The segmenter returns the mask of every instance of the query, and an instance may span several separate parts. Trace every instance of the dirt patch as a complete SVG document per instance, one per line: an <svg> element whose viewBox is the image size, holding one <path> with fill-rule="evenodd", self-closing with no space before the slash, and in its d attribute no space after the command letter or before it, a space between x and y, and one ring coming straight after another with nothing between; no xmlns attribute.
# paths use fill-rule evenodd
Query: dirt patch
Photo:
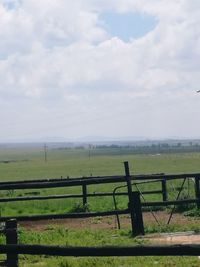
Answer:
<svg viewBox="0 0 200 267"><path fill-rule="evenodd" d="M143 238L149 241L150 243L155 244L200 244L200 234L195 234L195 232L191 231L189 232L182 232L170 233L166 233L151 235L147 235Z"/></svg>
<svg viewBox="0 0 200 267"><path fill-rule="evenodd" d="M117 227L116 223L116 219L113 217L97 217L95 218L73 219L61 219L45 220L26 222L21 222L18 224L26 229L35 230L41 231L46 229L50 226L63 226L67 228L78 229L113 229Z"/></svg>
<svg viewBox="0 0 200 267"><path fill-rule="evenodd" d="M200 218L196 217L192 217L181 215L183 214L176 213L172 215L171 222L171 223L180 224L180 225L184 225L188 223L191 223L200 222ZM169 218L170 214L165 211L156 211L158 212L153 212L158 221L158 222L162 223L166 223L166 225ZM151 212L144 212L143 215L144 221L153 222L155 222L155 218L153 216Z"/></svg>
<svg viewBox="0 0 200 267"><path fill-rule="evenodd" d="M117 228L117 224L116 217L114 216L109 216L107 217L100 217L80 219L64 219L46 220L26 222L20 222L20 226L21 226L27 229L38 230L45 230L49 225L53 225L57 226L61 225L68 228L81 229L112 229ZM200 222L200 218L193 218L184 216L180 214L174 214L172 218L171 223L175 223L181 225L183 225L194 222ZM167 212L163 211L156 211L158 212L154 212L154 214L158 221L164 223L168 221L169 215ZM131 227L130 221L130 217L128 216L123 216L125 215L121 216L120 217L121 228L124 228ZM144 212L143 214L144 222L152 223L155 222L155 219L150 212Z"/></svg>
<svg viewBox="0 0 200 267"><path fill-rule="evenodd" d="M52 226L62 226L67 228L76 229L116 229L117 225L116 216L109 216L107 217L100 217L80 219L66 219L46 220L26 222L20 222L20 226L24 227L25 229L30 230L42 231L48 229ZM193 230L188 232L165 233L147 234L141 238L149 244L163 245L166 244L168 245L173 244L200 244L200 234L196 234ZM191 223L196 223L196 224L200 222L200 218L187 217L180 214L174 214L172 218L171 223L181 225L185 225ZM168 212L162 211L158 211L153 213L158 221L163 223L167 223L169 216ZM121 229L130 229L131 227L130 216L121 215L120 217ZM153 223L155 222L155 219L150 212L144 212L143 214L144 222Z"/></svg>

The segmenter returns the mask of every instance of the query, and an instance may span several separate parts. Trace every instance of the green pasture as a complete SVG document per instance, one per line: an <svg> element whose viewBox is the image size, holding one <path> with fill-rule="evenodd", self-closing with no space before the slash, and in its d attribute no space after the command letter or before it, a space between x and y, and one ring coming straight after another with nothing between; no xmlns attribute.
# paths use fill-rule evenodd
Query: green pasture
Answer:
<svg viewBox="0 0 200 267"><path fill-rule="evenodd" d="M110 175L120 175L124 174L124 170L123 161L129 161L130 169L131 174L160 173L181 173L200 172L200 153L154 154L142 154L142 155L131 153L130 149L112 148L91 150L85 149L49 149L47 155L47 162L45 162L43 146L31 148L26 147L18 148L0 148L0 181L26 180L33 179L71 177L76 177ZM30 214L59 213L74 211L82 205L82 199L63 199L61 200L52 200L8 203L0 203L0 216ZM0 193L0 197L9 197L36 194L43 195L81 193L81 187L55 188L54 189L2 191ZM114 206L112 197L96 197L88 199L88 208L92 211L99 211L113 209ZM112 192L116 186L121 184L108 184L104 185L96 185L88 186L88 193L99 192ZM173 181L168 184L169 199L173 199L177 196L179 187L182 181ZM194 196L194 186L191 180L185 184L181 197ZM139 186L132 189L147 190L161 189L160 182ZM118 208L127 208L127 197L117 197ZM158 195L144 195L146 201L161 200L163 196ZM118 191L126 191L125 187Z"/></svg>
<svg viewBox="0 0 200 267"><path fill-rule="evenodd" d="M160 173L185 173L200 172L200 153L138 154L133 154L130 150L114 149L94 150L90 151L86 149L49 149L47 155L47 163L44 159L44 153L43 146L32 148L25 147L19 148L0 148L0 181L8 181L49 178L95 176L110 175L120 175L124 174L124 170L123 161L129 161L130 170L131 174ZM141 244L145 241L139 238L132 238L130 235L130 229L114 230L97 230L85 229L75 230L64 227L57 227L48 225L44 231L28 231L20 228L20 243L41 244L76 245L130 245ZM88 266L124 266L174 266L200 266L200 260L196 257L148 257L92 258L73 258L29 256L20 255L20 266L58 266L63 267L70 266L75 267ZM65 200L53 200L7 203L0 203L0 216L32 214L59 213L74 211L82 206L82 199L67 199ZM0 197L8 197L37 194L41 195L58 194L81 193L81 187L73 187L69 188L61 188L34 190L9 190L0 192ZM189 230L200 231L199 220L192 224L182 226L171 224L169 226L163 225L160 228L156 223L152 224L145 222L145 232L150 233L160 231L179 231ZM113 200L111 197L99 198L88 198L88 209L92 211L98 211L114 209ZM88 186L88 193L99 192L112 192L117 185L105 184L107 185L94 185ZM183 180L168 183L169 200L177 196L179 187ZM183 198L194 195L194 186L192 180L184 185L184 189L180 197ZM161 188L160 183L139 186L139 190L144 190L157 189ZM127 197L117 197L117 203L119 208L127 208ZM162 200L162 195L144 195L146 200ZM182 207L181 211L188 210L193 210L196 215L194 204L188 207ZM1 244L5 242L4 238L1 234L0 239ZM126 191L126 188L122 188L121 191Z"/></svg>
<svg viewBox="0 0 200 267"><path fill-rule="evenodd" d="M145 241L141 238L132 238L128 229L122 230L93 230L89 229L77 230L52 225L48 225L44 231L29 231L22 229L19 230L19 242L25 244L41 244L51 245L53 244L71 246L106 246L104 245L125 246L141 245L143 244L148 245L148 241ZM120 266L129 267L145 267L158 266L173 267L171 266L186 267L190 266L199 267L199 257L161 257L157 256L139 257L87 257L80 258L74 257L58 257L34 256L20 255L19 257L20 267L37 267L35 266L44 267L94 267L92 266L101 267L99 266L108 267L122 267ZM5 239L1 234L0 239L0 243L5 243ZM177 231L177 228L173 229ZM168 230L173 230L169 228ZM3 259L2 255L1 259Z"/></svg>
<svg viewBox="0 0 200 267"><path fill-rule="evenodd" d="M131 154L131 150L111 149L101 149L99 153L98 149L90 151L87 149L49 149L47 155L47 161L45 163L43 147L30 148L24 147L26 148L0 148L0 181L29 179L64 177L77 177L86 176L124 174L123 163L125 161L129 161L131 173L167 173L200 172L200 153L154 154ZM6 160L16 161L15 162L3 163Z"/></svg>

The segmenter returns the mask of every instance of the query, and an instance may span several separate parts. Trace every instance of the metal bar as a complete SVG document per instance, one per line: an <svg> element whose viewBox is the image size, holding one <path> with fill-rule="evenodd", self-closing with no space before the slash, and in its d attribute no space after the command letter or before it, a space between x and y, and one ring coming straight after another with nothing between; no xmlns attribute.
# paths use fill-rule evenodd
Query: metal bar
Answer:
<svg viewBox="0 0 200 267"><path fill-rule="evenodd" d="M136 188L140 194L144 202L146 203L146 201L143 194L140 190L136 184L135 186ZM150 211L155 220L158 224L159 225L160 225L159 220L158 222L157 218L152 209L150 209Z"/></svg>
<svg viewBox="0 0 200 267"><path fill-rule="evenodd" d="M179 200L180 195L183 189L186 179L185 177L182 183L181 187L176 198L176 201ZM174 206L170 214L167 224L169 224L173 215L173 214L175 210L175 205L176 207L175 203Z"/></svg>
<svg viewBox="0 0 200 267"><path fill-rule="evenodd" d="M119 186L115 188L114 189L112 194L113 198L113 199L115 210L117 210L117 206L116 195L116 191L119 189L126 187L127 186ZM118 225L118 229L122 228L121 227L120 223L119 216L120 215L116 214L117 223ZM126 194L127 196L127 191Z"/></svg>

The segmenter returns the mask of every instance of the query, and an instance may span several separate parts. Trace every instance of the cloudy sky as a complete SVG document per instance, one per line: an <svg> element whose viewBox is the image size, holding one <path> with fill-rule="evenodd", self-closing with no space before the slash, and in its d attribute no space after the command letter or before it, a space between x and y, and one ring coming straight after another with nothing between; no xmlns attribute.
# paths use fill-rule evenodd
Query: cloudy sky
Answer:
<svg viewBox="0 0 200 267"><path fill-rule="evenodd" d="M0 122L1 126L0 135L0 142L12 140L27 140L51 137L78 138L88 136L97 136L118 138L123 137L145 137L150 138L181 137L200 137L200 96L196 92L200 87L200 0L63 0L0 0Z"/></svg>

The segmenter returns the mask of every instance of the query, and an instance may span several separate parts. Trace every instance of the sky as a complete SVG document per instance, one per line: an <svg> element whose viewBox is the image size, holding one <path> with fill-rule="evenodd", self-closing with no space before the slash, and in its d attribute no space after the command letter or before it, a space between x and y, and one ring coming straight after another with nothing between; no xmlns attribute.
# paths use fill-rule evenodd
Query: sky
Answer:
<svg viewBox="0 0 200 267"><path fill-rule="evenodd" d="M0 0L0 126L0 142L34 140L53 138L78 139L86 137L119 138L146 138L150 139L161 138L200 138L200 95L195 92L200 89L200 0L194 0L43 0Z"/></svg>

